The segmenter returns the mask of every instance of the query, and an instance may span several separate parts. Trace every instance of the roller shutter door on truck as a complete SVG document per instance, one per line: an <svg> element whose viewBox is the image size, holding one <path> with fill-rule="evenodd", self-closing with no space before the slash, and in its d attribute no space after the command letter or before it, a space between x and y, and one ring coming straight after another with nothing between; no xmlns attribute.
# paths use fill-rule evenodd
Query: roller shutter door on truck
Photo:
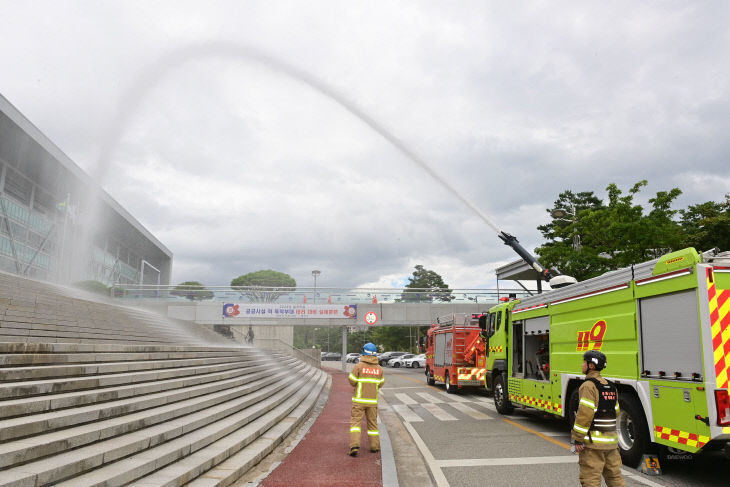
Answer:
<svg viewBox="0 0 730 487"><path fill-rule="evenodd" d="M444 360L446 344L446 335L442 333L440 334L436 334L434 338L434 366L442 367L444 364Z"/></svg>
<svg viewBox="0 0 730 487"><path fill-rule="evenodd" d="M664 370L668 375L667 379L673 378L673 372L679 372L683 378L690 379L693 373L702 373L701 344L700 340L701 334L696 290L683 291L644 298L639 300L641 340L642 369L650 371L652 375Z"/></svg>

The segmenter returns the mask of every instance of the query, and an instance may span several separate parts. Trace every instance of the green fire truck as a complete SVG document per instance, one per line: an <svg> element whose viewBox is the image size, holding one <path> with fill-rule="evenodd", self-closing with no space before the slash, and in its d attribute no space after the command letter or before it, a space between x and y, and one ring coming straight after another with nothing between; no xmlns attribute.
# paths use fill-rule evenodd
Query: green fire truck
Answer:
<svg viewBox="0 0 730 487"><path fill-rule="evenodd" d="M730 253L714 251L699 254L695 249L689 248L665 255L658 259L611 272L579 283L574 283L540 294L495 305L480 322L487 338L484 348L486 368L485 386L493 392L495 405L500 414L509 414L516 407L532 408L563 417L572 425L578 402L578 389L584 377L580 370L584 351L598 350L606 354L608 363L602 375L617 384L621 412L618 421L619 444L624 464L636 466L652 443L692 453L705 449L720 448L730 441L730 399L728 395L728 378L730 374ZM528 263L548 278L553 271L542 269L533 257ZM503 238L508 245L516 245L514 237L504 234L513 241Z"/></svg>

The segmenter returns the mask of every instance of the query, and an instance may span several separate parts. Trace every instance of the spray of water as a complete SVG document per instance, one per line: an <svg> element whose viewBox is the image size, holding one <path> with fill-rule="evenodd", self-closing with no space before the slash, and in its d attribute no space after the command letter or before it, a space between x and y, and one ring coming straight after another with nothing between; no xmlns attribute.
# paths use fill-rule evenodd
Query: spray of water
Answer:
<svg viewBox="0 0 730 487"><path fill-rule="evenodd" d="M114 153L125 130L146 96L169 71L187 62L201 58L220 57L241 61L255 63L299 81L336 102L384 138L403 155L414 163L459 200L495 232L499 234L500 230L482 211L464 197L423 159L355 103L342 93L311 74L254 48L227 42L207 42L180 48L165 54L139 76L120 100L117 115L104 137L95 172L96 179L100 185L104 182ZM89 223L97 221L91 215Z"/></svg>

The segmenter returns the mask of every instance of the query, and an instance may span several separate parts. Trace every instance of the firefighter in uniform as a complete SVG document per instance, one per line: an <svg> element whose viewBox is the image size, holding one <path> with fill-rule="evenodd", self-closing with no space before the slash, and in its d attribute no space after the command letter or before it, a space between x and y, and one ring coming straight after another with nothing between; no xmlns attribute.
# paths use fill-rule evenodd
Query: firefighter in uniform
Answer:
<svg viewBox="0 0 730 487"><path fill-rule="evenodd" d="M620 471L622 464L618 448L618 436L616 428L616 419L619 411L617 391L615 385L601 376L600 371L607 366L606 355L597 351L588 351L583 356L582 372L586 374L586 380L579 388L579 404L574 426L571 433L576 452L579 453L580 482L583 487L600 487L602 475L608 487L626 487Z"/></svg>
<svg viewBox="0 0 730 487"><path fill-rule="evenodd" d="M362 416L366 417L368 439L371 452L378 452L380 448L380 443L377 419L377 412L378 394L385 381L383 370L378 362L375 345L367 342L362 349L360 362L356 364L349 376L349 382L355 388L352 400L350 435L350 450L349 455L356 456L360 446Z"/></svg>

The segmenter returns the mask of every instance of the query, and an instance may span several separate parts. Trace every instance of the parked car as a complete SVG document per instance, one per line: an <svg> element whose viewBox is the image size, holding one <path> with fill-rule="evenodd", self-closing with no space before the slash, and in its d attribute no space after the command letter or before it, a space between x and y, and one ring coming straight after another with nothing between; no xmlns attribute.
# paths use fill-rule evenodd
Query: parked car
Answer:
<svg viewBox="0 0 730 487"><path fill-rule="evenodd" d="M358 363L360 359L360 353L348 353L346 357L346 363Z"/></svg>
<svg viewBox="0 0 730 487"><path fill-rule="evenodd" d="M341 360L341 353L337 352L327 352L322 356L321 360L326 361L337 361Z"/></svg>
<svg viewBox="0 0 730 487"><path fill-rule="evenodd" d="M419 354L421 355L416 355L410 358L403 360L403 365L406 367L415 368L419 368L424 366L426 361L425 354Z"/></svg>
<svg viewBox="0 0 730 487"><path fill-rule="evenodd" d="M405 354L400 356L392 358L388 361L388 366L390 366L396 368L403 366L404 366L404 361L408 359L412 358L416 355L412 354Z"/></svg>
<svg viewBox="0 0 730 487"><path fill-rule="evenodd" d="M385 366L390 359L396 357L407 354L405 353L407 352L392 351L388 351L390 352L385 352L378 357L379 363L381 366Z"/></svg>

